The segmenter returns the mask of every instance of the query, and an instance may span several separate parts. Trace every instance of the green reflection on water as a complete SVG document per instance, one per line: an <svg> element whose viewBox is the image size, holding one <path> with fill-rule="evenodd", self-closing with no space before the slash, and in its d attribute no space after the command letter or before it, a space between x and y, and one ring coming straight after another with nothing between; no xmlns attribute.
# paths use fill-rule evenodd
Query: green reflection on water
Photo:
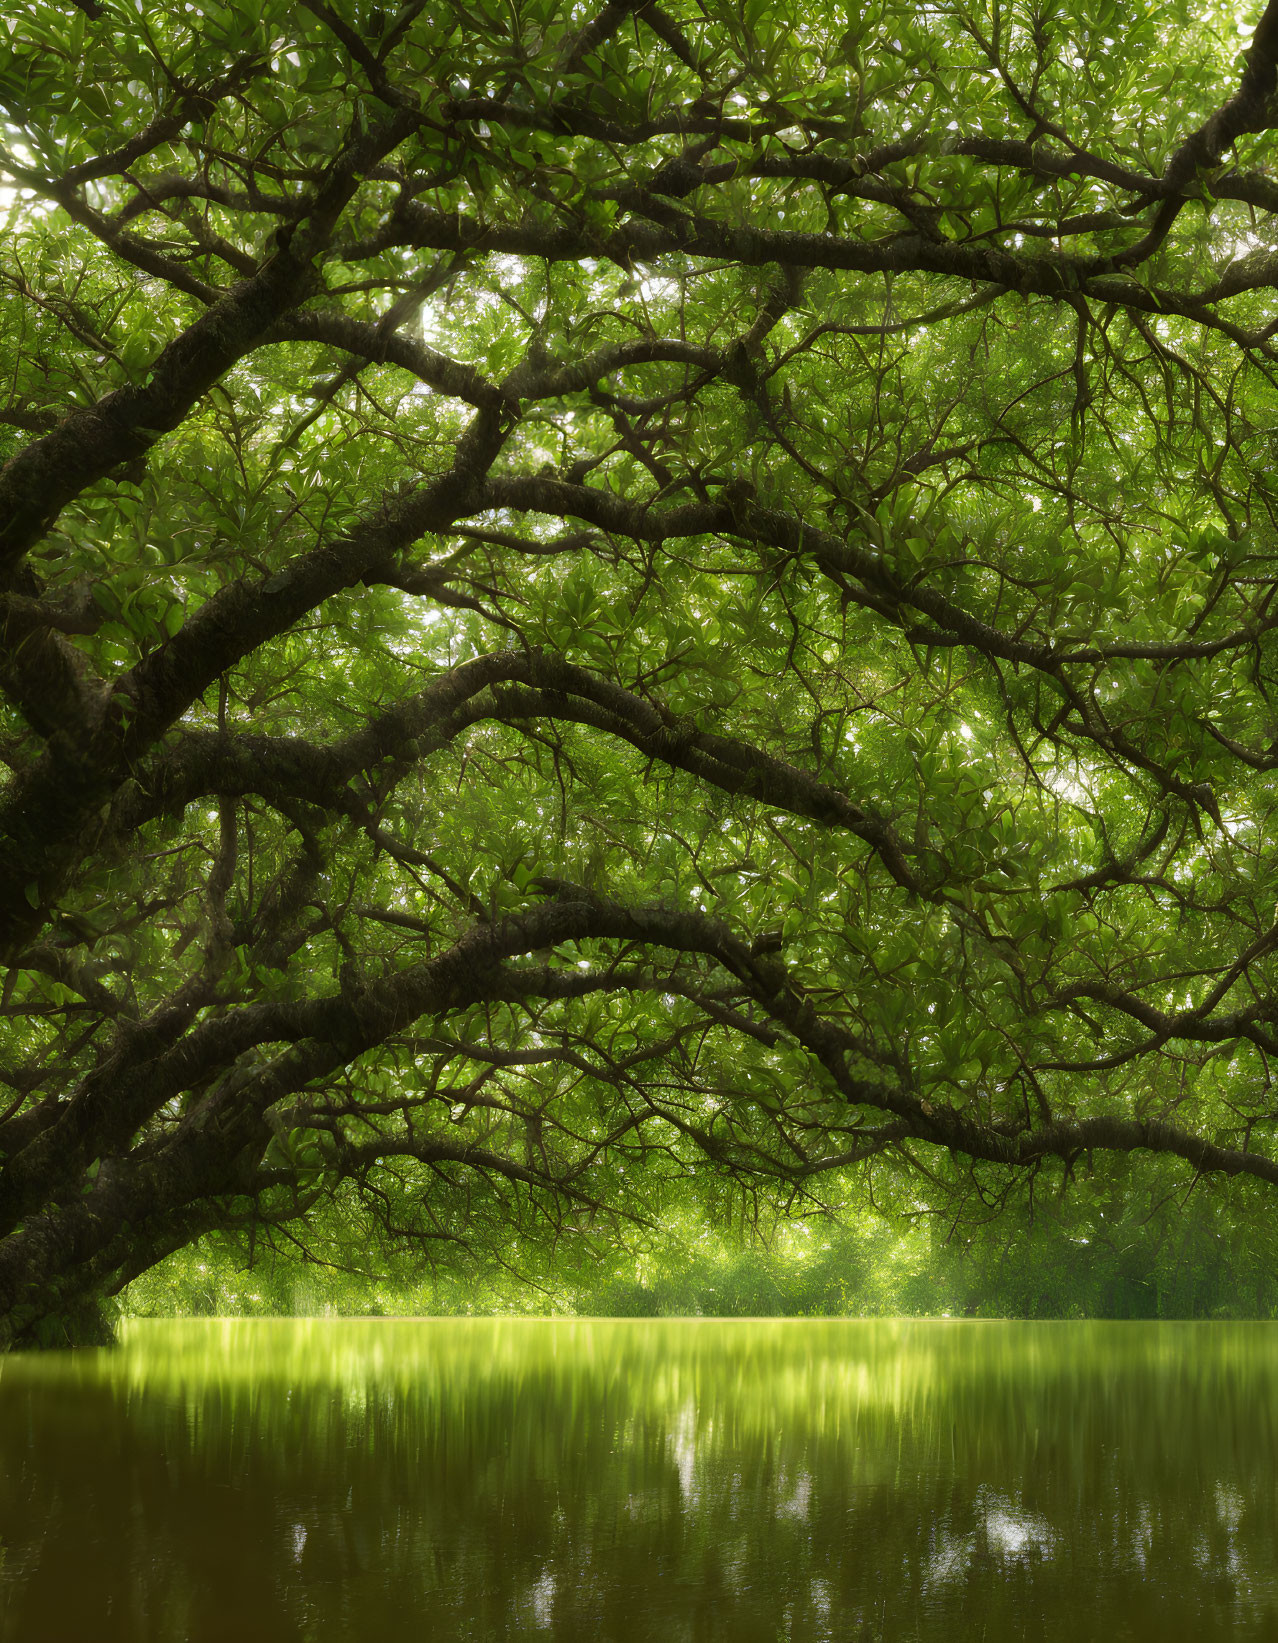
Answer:
<svg viewBox="0 0 1278 1643"><path fill-rule="evenodd" d="M91 1638L107 1643L398 1639L727 1640L1173 1639L1278 1638L1278 1328L1272 1325L670 1321L239 1321L133 1325L120 1351L13 1357L0 1363L0 1638L25 1643Z"/></svg>

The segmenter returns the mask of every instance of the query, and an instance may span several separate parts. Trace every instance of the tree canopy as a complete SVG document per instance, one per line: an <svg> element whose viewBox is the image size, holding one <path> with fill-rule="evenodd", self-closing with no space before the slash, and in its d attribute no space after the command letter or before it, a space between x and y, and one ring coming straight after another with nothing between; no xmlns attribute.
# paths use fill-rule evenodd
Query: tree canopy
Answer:
<svg viewBox="0 0 1278 1643"><path fill-rule="evenodd" d="M1278 2L1242 26L1231 9L1115 0L799 6L791 0L511 0L165 4L12 0L0 22L0 759L0 1009L0 1345L30 1341L213 1227L305 1241L308 1216L345 1206L392 1243L515 1251L522 1239L600 1241L694 1201L722 1222L886 1191L999 1195L1100 1151L1165 1153L1169 1181L1217 1171L1278 1183L1269 1056L1278 1052L1276 521L1278 208Z"/></svg>

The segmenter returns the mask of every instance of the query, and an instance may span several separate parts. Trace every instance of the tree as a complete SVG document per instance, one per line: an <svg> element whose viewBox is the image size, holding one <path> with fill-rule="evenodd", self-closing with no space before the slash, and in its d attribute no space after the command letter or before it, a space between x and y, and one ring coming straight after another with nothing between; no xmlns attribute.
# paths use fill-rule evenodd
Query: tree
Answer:
<svg viewBox="0 0 1278 1643"><path fill-rule="evenodd" d="M3 196L0 674L4 1105L0 1112L0 1345L39 1339L211 1227L304 1241L308 1214L360 1205L388 1240L481 1245L509 1258L523 1238L597 1240L695 1201L722 1221L879 1191L998 1196L1097 1151L1169 1153L1169 1170L1278 1178L1269 1058L1278 1048L1275 808L1276 185L1265 168L1278 84L1278 2L1243 39L1228 16L1112 3L845 7L609 0L596 10L523 0L385 9L354 0L153 6L13 0L0 31Z"/></svg>

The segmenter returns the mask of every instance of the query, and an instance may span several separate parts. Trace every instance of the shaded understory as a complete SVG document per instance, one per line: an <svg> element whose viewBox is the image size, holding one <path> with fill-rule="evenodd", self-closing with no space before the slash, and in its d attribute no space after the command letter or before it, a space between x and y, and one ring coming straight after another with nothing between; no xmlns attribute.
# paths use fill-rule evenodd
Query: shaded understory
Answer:
<svg viewBox="0 0 1278 1643"><path fill-rule="evenodd" d="M512 1270L482 1259L424 1270L410 1253L369 1256L367 1239L335 1226L323 1248L330 1265L306 1264L282 1251L248 1251L227 1239L209 1240L173 1258L124 1292L123 1309L134 1315L567 1313L583 1316L945 1316L1033 1318L1266 1318L1278 1316L1278 1231L1248 1183L1186 1185L1169 1193L1152 1170L1124 1163L1079 1179L1067 1193L1011 1202L981 1222L970 1200L961 1216L860 1214L835 1225L815 1220L781 1228L768 1245L691 1228L658 1250L601 1253L585 1247L510 1251Z"/></svg>

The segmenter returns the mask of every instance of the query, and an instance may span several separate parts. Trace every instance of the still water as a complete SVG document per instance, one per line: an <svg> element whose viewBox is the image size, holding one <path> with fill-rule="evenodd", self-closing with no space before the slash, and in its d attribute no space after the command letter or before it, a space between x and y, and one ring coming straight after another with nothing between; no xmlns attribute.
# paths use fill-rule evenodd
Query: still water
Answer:
<svg viewBox="0 0 1278 1643"><path fill-rule="evenodd" d="M1130 1639L1278 1639L1278 1325L418 1320L135 1323L117 1351L14 1356L0 1362L0 1638L6 1643L343 1643L553 1638L559 1643L813 1643Z"/></svg>

